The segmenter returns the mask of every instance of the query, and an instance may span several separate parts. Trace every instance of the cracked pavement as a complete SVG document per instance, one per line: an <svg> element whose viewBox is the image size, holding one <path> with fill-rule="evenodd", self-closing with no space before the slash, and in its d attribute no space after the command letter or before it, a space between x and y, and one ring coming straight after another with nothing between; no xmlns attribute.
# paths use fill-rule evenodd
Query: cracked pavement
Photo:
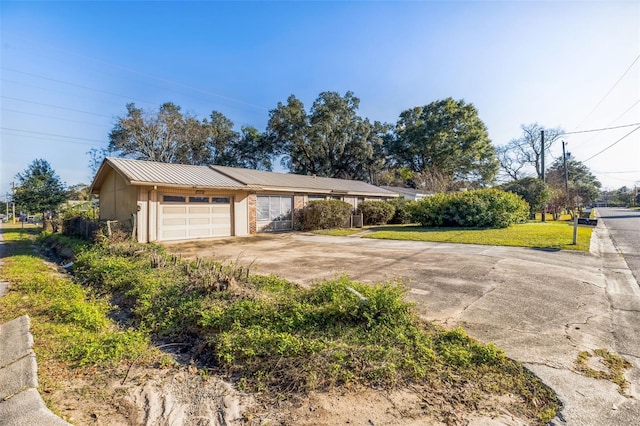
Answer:
<svg viewBox="0 0 640 426"><path fill-rule="evenodd" d="M557 392L565 406L553 425L640 425L640 288L624 260L612 243L606 228L601 224L594 230L590 253L540 250L521 248L365 239L356 237L331 237L300 233L260 235L250 237L166 244L168 251L188 256L209 256L252 264L253 272L272 273L309 286L316 281L344 274L363 282L376 282L394 279L403 281L410 289L408 296L423 317L450 327L462 325L470 335L483 342L493 342L504 349L508 356L523 363ZM579 352L601 348L623 356L634 366L624 375L631 384L623 396L618 390L618 386L610 382L587 377L575 371L575 361Z"/></svg>

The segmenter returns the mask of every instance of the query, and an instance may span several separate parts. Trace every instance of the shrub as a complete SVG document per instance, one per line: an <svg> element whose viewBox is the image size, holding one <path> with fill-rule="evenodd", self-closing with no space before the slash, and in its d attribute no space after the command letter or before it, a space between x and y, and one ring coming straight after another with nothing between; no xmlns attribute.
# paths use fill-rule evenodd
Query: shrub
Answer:
<svg viewBox="0 0 640 426"><path fill-rule="evenodd" d="M526 220L529 210L529 206L522 198L515 194L496 189L484 189L447 194L439 194L424 199L418 202L414 212L414 220L424 226L470 227L483 228L503 228L515 223Z"/></svg>
<svg viewBox="0 0 640 426"><path fill-rule="evenodd" d="M395 206L389 203L381 201L363 201L358 207L358 213L363 215L363 219L364 225L382 225L387 223L393 216L395 212Z"/></svg>
<svg viewBox="0 0 640 426"><path fill-rule="evenodd" d="M63 212L59 220L60 221L59 226L63 235L77 237L87 240L95 240L95 234L100 230L100 224L95 218L95 214L91 211L86 211L75 208L69 208Z"/></svg>
<svg viewBox="0 0 640 426"><path fill-rule="evenodd" d="M407 224L413 222L412 213L413 206L417 203L414 201L409 201L401 197L388 200L387 203L392 205L396 209L392 217L388 222L392 224Z"/></svg>
<svg viewBox="0 0 640 426"><path fill-rule="evenodd" d="M353 208L349 203L337 200L319 200L310 202L303 208L302 221L302 229L306 230L327 229L343 227Z"/></svg>

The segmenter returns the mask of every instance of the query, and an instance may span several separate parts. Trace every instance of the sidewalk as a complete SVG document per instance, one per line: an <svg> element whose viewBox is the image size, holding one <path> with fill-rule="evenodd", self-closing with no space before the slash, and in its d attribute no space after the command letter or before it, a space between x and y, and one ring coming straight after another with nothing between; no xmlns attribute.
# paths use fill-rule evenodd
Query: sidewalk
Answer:
<svg viewBox="0 0 640 426"><path fill-rule="evenodd" d="M0 325L0 426L36 426L44 425L59 426L70 425L51 412L46 406L37 389L38 384L36 356L32 348L34 343L33 337L29 331L30 325L29 317L25 315ZM0 266L2 265L4 256L4 240L0 231ZM4 295L9 284L5 282L0 282L0 297Z"/></svg>

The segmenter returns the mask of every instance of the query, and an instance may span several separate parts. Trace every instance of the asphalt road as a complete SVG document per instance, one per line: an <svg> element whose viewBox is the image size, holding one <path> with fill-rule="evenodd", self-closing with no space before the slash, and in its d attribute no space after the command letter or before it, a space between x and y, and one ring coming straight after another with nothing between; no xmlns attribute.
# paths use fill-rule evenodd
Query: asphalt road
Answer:
<svg viewBox="0 0 640 426"><path fill-rule="evenodd" d="M623 256L636 281L640 284L640 210L633 210L622 208L603 208L599 207L597 210L601 220L603 220L616 247Z"/></svg>

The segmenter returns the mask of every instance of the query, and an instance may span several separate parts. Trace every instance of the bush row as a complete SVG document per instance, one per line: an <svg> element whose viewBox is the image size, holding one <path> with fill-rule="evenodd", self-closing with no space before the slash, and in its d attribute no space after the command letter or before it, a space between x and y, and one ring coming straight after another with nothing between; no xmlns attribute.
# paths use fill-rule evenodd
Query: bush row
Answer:
<svg viewBox="0 0 640 426"><path fill-rule="evenodd" d="M521 197L513 193L495 189L484 189L446 194L440 194L417 201L408 201L402 198L398 198L387 201L364 201L358 206L357 213L363 215L364 225L373 225L419 223L423 226L441 227L501 228L526 220L529 206ZM324 201L312 201L302 210L302 230L326 229L343 227L352 211L352 205L341 201L328 200Z"/></svg>

